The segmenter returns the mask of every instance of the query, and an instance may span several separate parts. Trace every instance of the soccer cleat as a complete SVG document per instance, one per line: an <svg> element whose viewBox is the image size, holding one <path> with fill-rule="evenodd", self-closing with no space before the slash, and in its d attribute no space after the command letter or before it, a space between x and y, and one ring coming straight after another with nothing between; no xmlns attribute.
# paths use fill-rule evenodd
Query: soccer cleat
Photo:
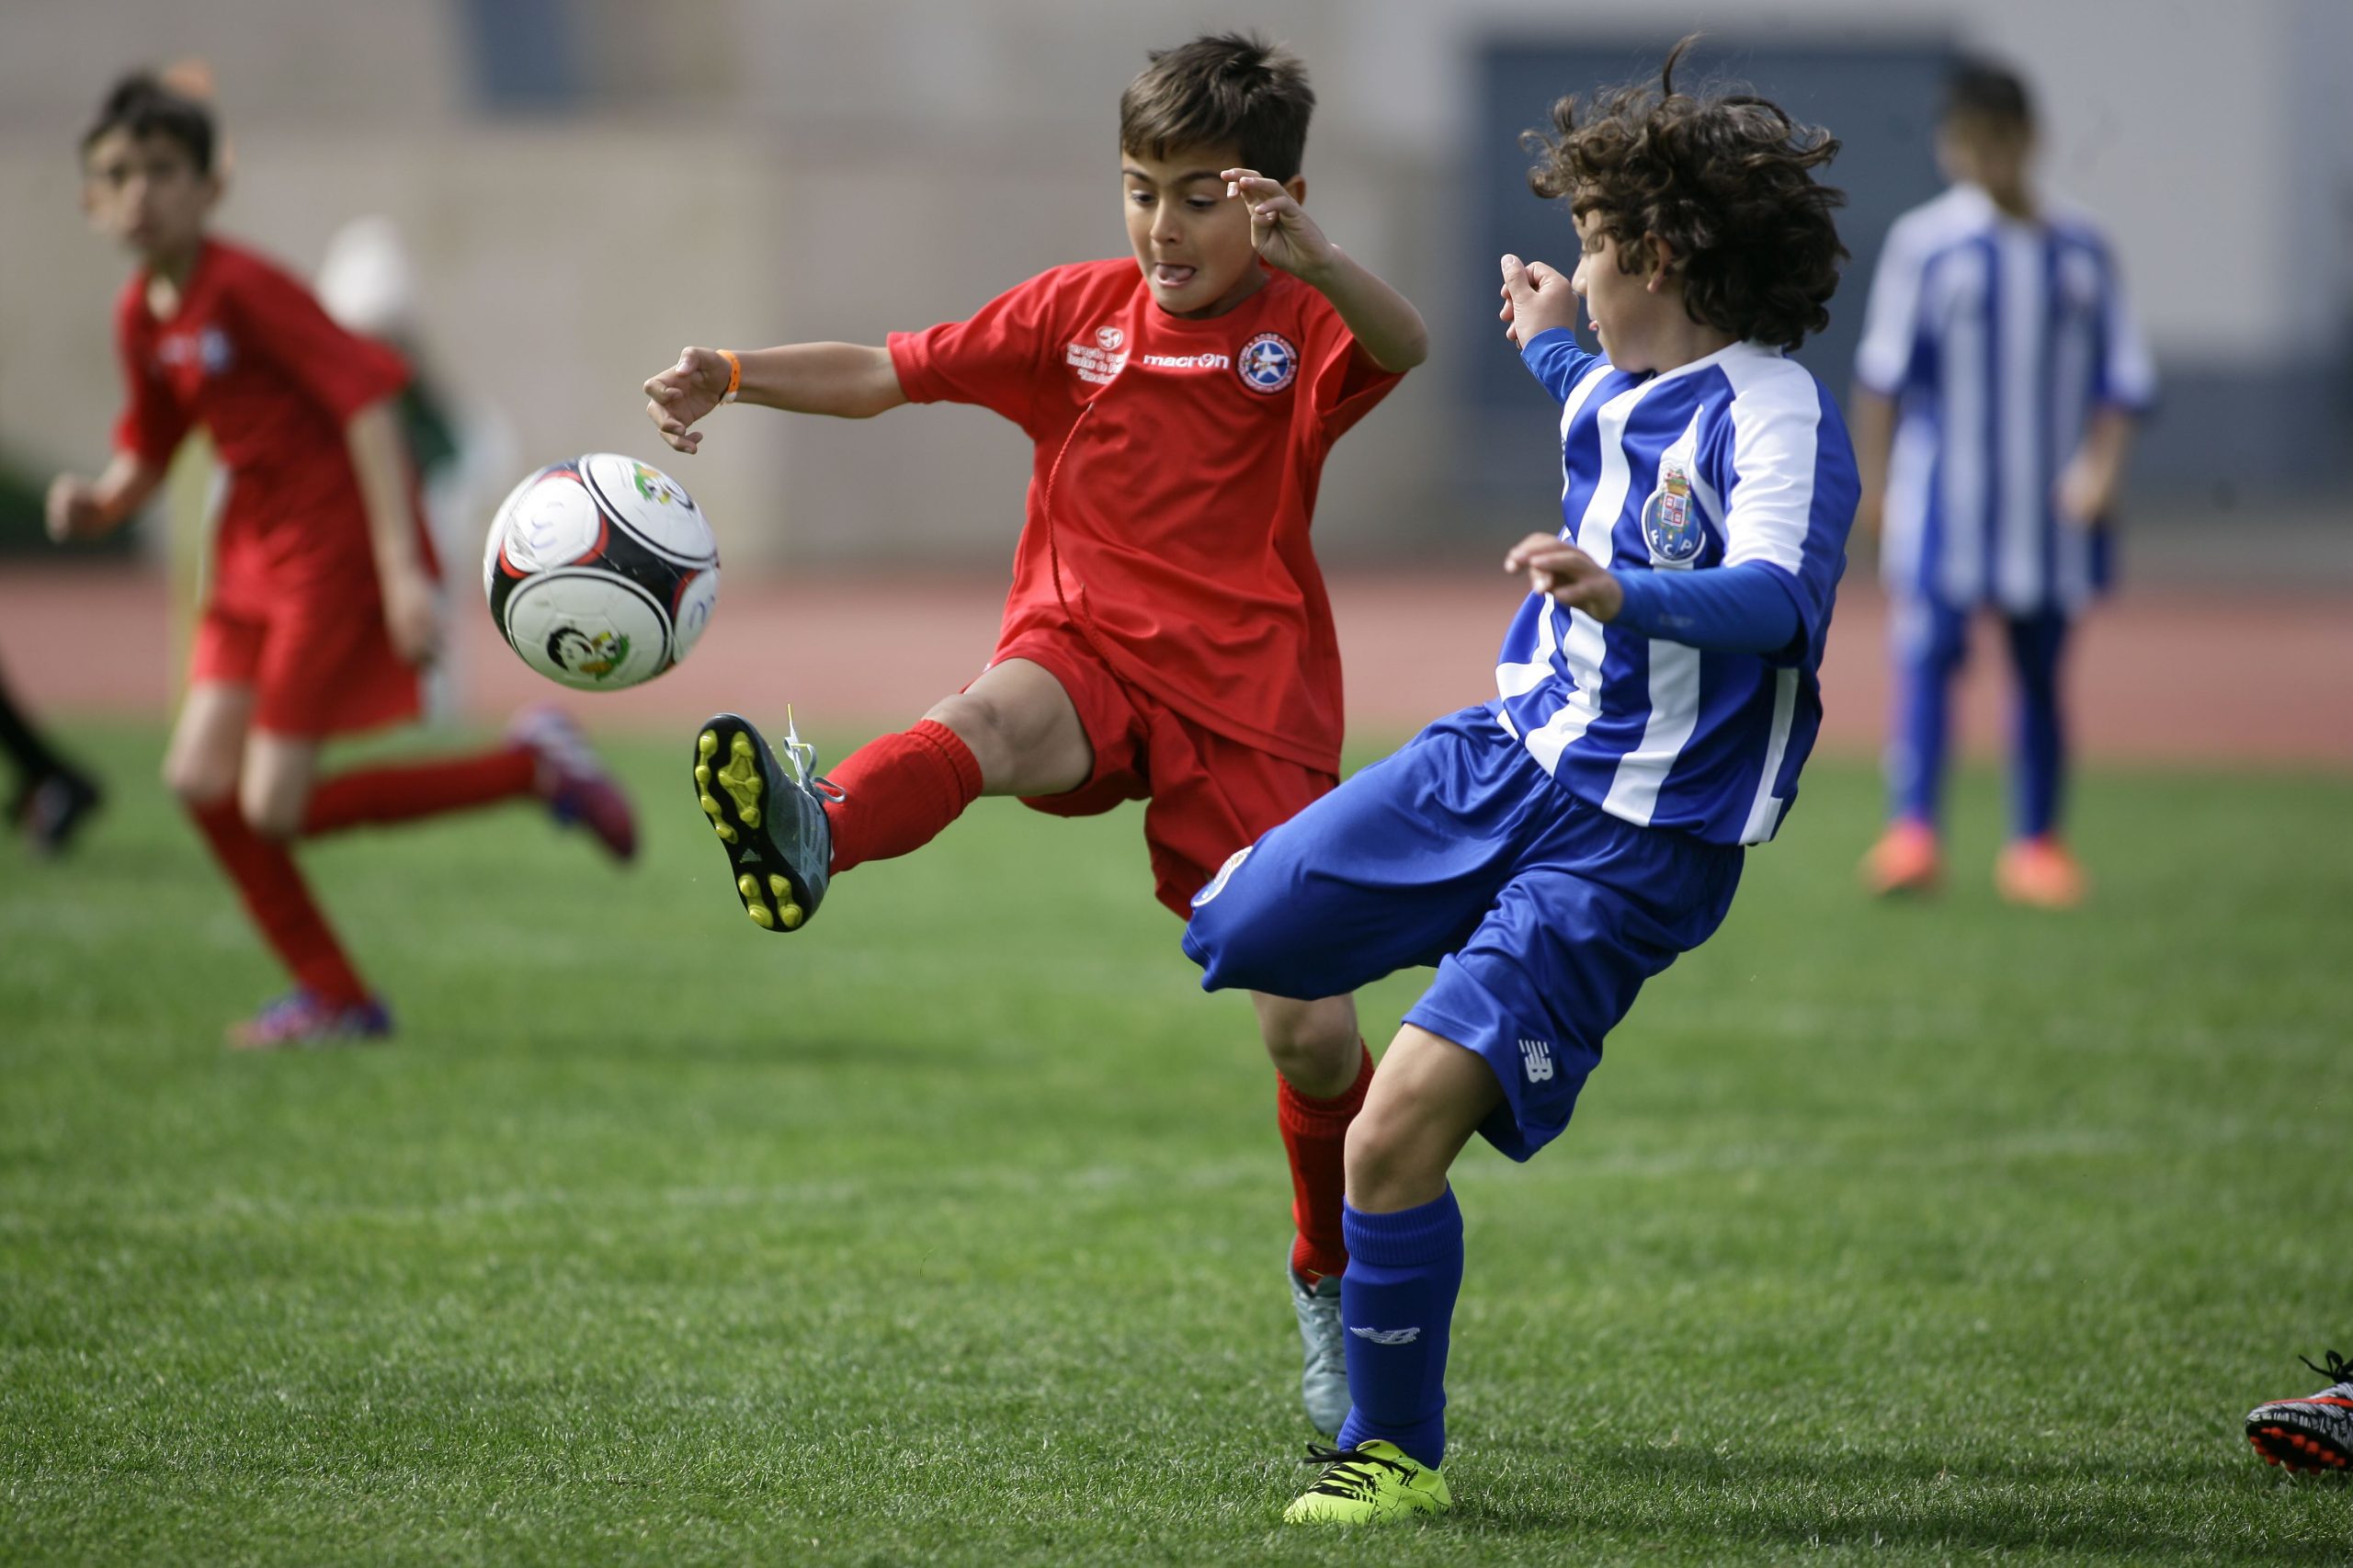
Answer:
<svg viewBox="0 0 2353 1568"><path fill-rule="evenodd" d="M1936 890L1941 876L1940 850L1935 828L1915 819L1903 819L1891 824L1865 858L1859 869L1864 887L1875 896L1931 893Z"/></svg>
<svg viewBox="0 0 2353 1568"><path fill-rule="evenodd" d="M102 794L93 780L76 773L58 769L35 780L16 802L15 817L34 852L46 857L63 853L89 815L102 803Z"/></svg>
<svg viewBox="0 0 2353 1568"><path fill-rule="evenodd" d="M2046 835L2012 842L2003 851L1996 862L1995 879L1998 894L2011 903L2052 910L2068 910L2081 903L2088 892L2088 880L2078 862L2054 836Z"/></svg>
<svg viewBox="0 0 2353 1568"><path fill-rule="evenodd" d="M376 997L356 1005L331 1006L306 990L299 989L264 1006L254 1018L231 1027L226 1037L232 1049L249 1051L276 1051L340 1046L386 1039L392 1034L392 1021L386 1006Z"/></svg>
<svg viewBox="0 0 2353 1568"><path fill-rule="evenodd" d="M1307 1414L1316 1431L1336 1436L1351 1407L1345 1356L1346 1340L1340 1304L1340 1278L1326 1275L1310 1288L1290 1266L1287 1255L1285 1271L1304 1350L1302 1394Z"/></svg>
<svg viewBox="0 0 2353 1568"><path fill-rule="evenodd" d="M626 862L633 858L636 844L633 812L628 800L577 725L559 709L542 705L521 712L509 726L508 741L532 753L537 762L533 788L558 824L584 825L615 858Z"/></svg>
<svg viewBox="0 0 2353 1568"><path fill-rule="evenodd" d="M2331 1386L2304 1398L2278 1401L2256 1406L2246 1417L2245 1430L2253 1449L2268 1463L2300 1471L2345 1471L2353 1468L2353 1365L2332 1349L2325 1353L2325 1366L2300 1358L2313 1370L2332 1380Z"/></svg>
<svg viewBox="0 0 2353 1568"><path fill-rule="evenodd" d="M734 887L749 918L766 931L796 931L814 914L829 884L832 848L825 801L842 798L828 781L813 775L814 748L800 740L789 714L783 763L747 719L723 712L708 721L697 736L693 767L697 801L729 855Z"/></svg>
<svg viewBox="0 0 2353 1568"><path fill-rule="evenodd" d="M1283 1517L1287 1523L1358 1524L1438 1513L1453 1506L1449 1491L1440 1471L1424 1466L1385 1440L1370 1439L1347 1450L1309 1444L1307 1461L1326 1467L1319 1482L1288 1506Z"/></svg>

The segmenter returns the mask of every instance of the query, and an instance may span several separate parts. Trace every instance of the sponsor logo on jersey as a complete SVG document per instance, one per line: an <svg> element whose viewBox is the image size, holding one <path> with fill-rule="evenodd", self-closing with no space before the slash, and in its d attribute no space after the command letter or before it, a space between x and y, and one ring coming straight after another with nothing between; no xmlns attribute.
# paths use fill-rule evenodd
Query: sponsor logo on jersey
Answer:
<svg viewBox="0 0 2353 1568"><path fill-rule="evenodd" d="M1704 532L1693 506L1689 473L1680 460L1671 456L1662 460L1658 485L1646 501L1641 517L1643 533L1654 563L1685 564L1697 558L1704 543Z"/></svg>
<svg viewBox="0 0 2353 1568"><path fill-rule="evenodd" d="M551 632L544 646L550 661L572 674L586 676L600 682L608 678L627 660L631 642L627 634L606 630L591 633L577 627L563 624Z"/></svg>
<svg viewBox="0 0 2353 1568"><path fill-rule="evenodd" d="M1553 1077L1555 1069L1549 1042L1540 1040L1522 1038L1518 1042L1522 1056L1527 1080L1531 1084L1548 1081Z"/></svg>
<svg viewBox="0 0 2353 1568"><path fill-rule="evenodd" d="M1249 389L1266 394L1277 393L1291 384L1299 369L1300 358L1297 347L1278 333L1268 332L1256 335L1244 345L1236 358L1236 371Z"/></svg>
<svg viewBox="0 0 2353 1568"><path fill-rule="evenodd" d="M1231 368L1233 362L1229 356L1220 353L1204 352L1197 354L1182 355L1146 354L1139 357L1138 363L1150 368L1184 370L1219 370Z"/></svg>
<svg viewBox="0 0 2353 1568"><path fill-rule="evenodd" d="M1097 384L1108 384L1124 369L1128 356L1118 347L1124 335L1116 327L1097 328L1095 343L1073 342L1066 346L1065 359L1079 380Z"/></svg>
<svg viewBox="0 0 2353 1568"><path fill-rule="evenodd" d="M1254 846L1245 846L1231 855L1209 883L1192 897L1191 907L1198 909L1208 903L1223 891L1233 874L1251 853Z"/></svg>
<svg viewBox="0 0 2353 1568"><path fill-rule="evenodd" d="M1350 1334L1366 1339L1376 1345L1388 1346L1400 1346L1411 1343L1417 1339L1421 1331L1419 1326L1411 1326L1400 1329L1385 1330L1361 1326L1350 1326L1348 1330Z"/></svg>
<svg viewBox="0 0 2353 1568"><path fill-rule="evenodd" d="M179 334L161 338L156 344L155 354L159 363L169 369L196 364L206 376L221 374L230 369L235 359L233 346L225 332L219 325L207 325L196 334Z"/></svg>

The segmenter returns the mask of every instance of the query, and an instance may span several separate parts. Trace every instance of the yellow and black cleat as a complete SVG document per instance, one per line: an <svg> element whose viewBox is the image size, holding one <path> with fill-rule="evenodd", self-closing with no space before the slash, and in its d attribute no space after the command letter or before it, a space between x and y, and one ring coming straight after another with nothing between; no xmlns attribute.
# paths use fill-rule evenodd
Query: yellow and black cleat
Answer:
<svg viewBox="0 0 2353 1568"><path fill-rule="evenodd" d="M693 770L697 801L729 854L733 884L748 917L766 931L796 931L815 911L830 881L831 836L825 808L824 781L811 777L813 753L789 725L786 740L788 761L781 759L749 722L733 713L710 719L697 735Z"/></svg>

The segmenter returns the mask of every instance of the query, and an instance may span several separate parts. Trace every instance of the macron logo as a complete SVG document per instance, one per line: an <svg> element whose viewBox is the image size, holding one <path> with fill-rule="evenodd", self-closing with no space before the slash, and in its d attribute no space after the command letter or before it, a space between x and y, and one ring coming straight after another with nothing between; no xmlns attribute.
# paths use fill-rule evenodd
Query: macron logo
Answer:
<svg viewBox="0 0 2353 1568"><path fill-rule="evenodd" d="M1384 1346L1401 1346L1414 1342L1421 1333L1418 1325L1398 1329L1384 1330L1369 1327L1351 1326L1348 1330L1350 1334L1365 1338L1374 1344Z"/></svg>
<svg viewBox="0 0 2353 1568"><path fill-rule="evenodd" d="M1550 1043L1542 1040L1522 1038L1518 1042L1523 1060L1526 1077L1530 1084L1550 1081L1555 1075Z"/></svg>
<svg viewBox="0 0 2353 1568"><path fill-rule="evenodd" d="M1211 351L1187 355L1146 354L1140 357L1139 363L1153 369L1214 370L1231 369L1233 360L1226 355Z"/></svg>

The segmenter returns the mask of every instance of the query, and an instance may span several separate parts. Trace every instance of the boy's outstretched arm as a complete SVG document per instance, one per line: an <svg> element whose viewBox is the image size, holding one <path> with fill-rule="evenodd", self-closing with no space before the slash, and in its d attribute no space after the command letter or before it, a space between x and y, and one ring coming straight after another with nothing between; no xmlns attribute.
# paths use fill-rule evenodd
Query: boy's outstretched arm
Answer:
<svg viewBox="0 0 2353 1568"><path fill-rule="evenodd" d="M1384 370L1402 374L1427 358L1427 330L1416 309L1393 288L1332 244L1303 210L1293 190L1250 169L1223 170L1220 176L1229 182L1229 191L1250 205L1254 244L1267 263L1297 276L1325 295L1365 352Z"/></svg>
<svg viewBox="0 0 2353 1568"><path fill-rule="evenodd" d="M743 352L735 357L742 369L734 401L788 411L854 418L868 418L908 401L889 352L885 347L828 342L792 345ZM726 354L714 348L683 348L677 362L643 382L649 417L672 449L691 455L698 449L703 433L690 428L725 399L733 369Z"/></svg>
<svg viewBox="0 0 2353 1568"><path fill-rule="evenodd" d="M45 522L50 538L60 542L108 533L138 512L164 479L165 468L130 451L118 451L96 482L63 472L55 477L46 495Z"/></svg>

